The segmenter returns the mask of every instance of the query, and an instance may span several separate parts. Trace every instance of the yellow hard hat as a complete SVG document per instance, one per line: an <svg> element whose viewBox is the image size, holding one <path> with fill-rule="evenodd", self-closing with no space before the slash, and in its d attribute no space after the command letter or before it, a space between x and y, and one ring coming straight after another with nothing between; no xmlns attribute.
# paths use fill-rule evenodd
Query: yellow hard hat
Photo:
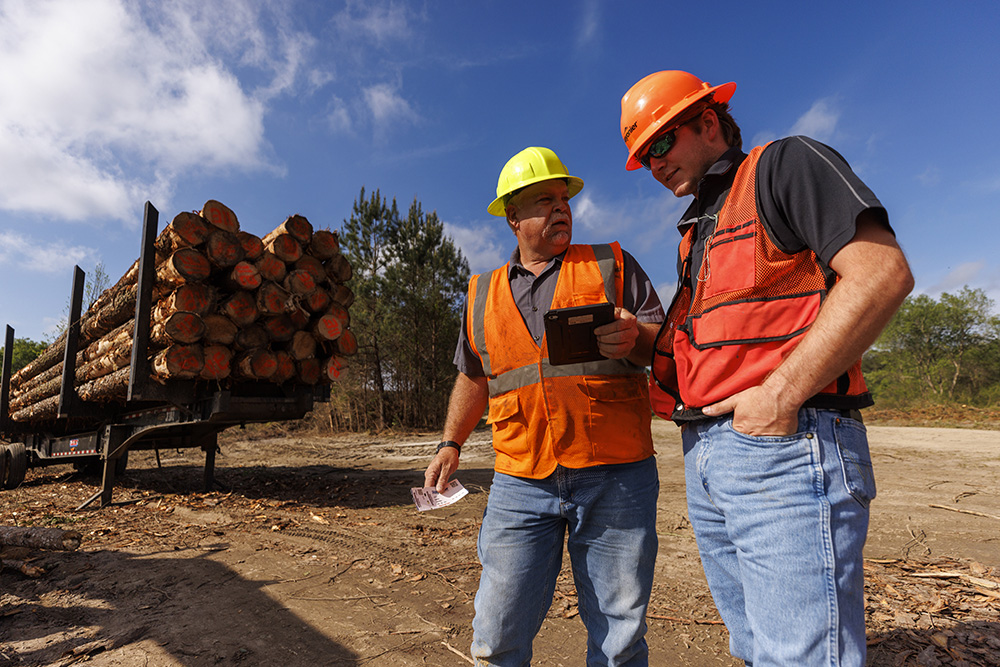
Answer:
<svg viewBox="0 0 1000 667"><path fill-rule="evenodd" d="M510 158L501 171L496 189L497 197L488 207L488 212L494 216L506 217L506 201L509 195L518 190L541 181L559 178L566 180L570 198L580 192L584 184L582 179L569 175L564 165L553 151L544 147L528 147Z"/></svg>

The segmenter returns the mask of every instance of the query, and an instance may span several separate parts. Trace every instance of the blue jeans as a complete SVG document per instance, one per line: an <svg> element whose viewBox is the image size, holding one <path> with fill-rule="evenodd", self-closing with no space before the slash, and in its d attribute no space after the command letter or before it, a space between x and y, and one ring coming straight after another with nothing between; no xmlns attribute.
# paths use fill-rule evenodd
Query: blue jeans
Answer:
<svg viewBox="0 0 1000 667"><path fill-rule="evenodd" d="M654 457L639 462L574 469L559 467L549 478L534 480L495 473L479 536L478 553L483 569L476 597L472 653L477 665L521 666L531 664L532 644L550 606L562 560L563 542L566 537L577 591L579 613L588 633L587 665L648 665L645 615L650 595L657 548L655 520L659 481Z"/></svg>
<svg viewBox="0 0 1000 667"><path fill-rule="evenodd" d="M861 423L830 410L801 409L797 433L781 437L752 437L733 430L732 416L686 426L683 436L688 508L707 580L717 607L729 631L731 654L757 667L776 665L817 666L864 666L866 655L862 550L867 532L870 501L876 493L865 428Z"/></svg>

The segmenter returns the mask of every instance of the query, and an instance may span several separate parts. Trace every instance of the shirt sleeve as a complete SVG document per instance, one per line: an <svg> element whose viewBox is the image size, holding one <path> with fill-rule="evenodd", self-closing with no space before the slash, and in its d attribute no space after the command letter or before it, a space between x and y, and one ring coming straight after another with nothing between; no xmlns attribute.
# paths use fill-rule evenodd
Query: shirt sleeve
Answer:
<svg viewBox="0 0 1000 667"><path fill-rule="evenodd" d="M634 314L639 322L648 323L661 323L666 317L660 300L648 276L631 254L623 250L623 263L624 267L622 304L625 309Z"/></svg>
<svg viewBox="0 0 1000 667"><path fill-rule="evenodd" d="M891 233L887 213L878 199L853 171L844 158L832 148L807 137L795 136L771 143L761 155L757 171L757 202L763 217L762 222L779 248L790 253L811 249L824 264L828 265L831 258L854 237L858 215L866 210L872 210Z"/></svg>
<svg viewBox="0 0 1000 667"><path fill-rule="evenodd" d="M470 377L483 377L485 374L481 360L472 347L467 334L468 330L468 296L466 296L466 300L463 306L461 325L457 346L453 361L458 371Z"/></svg>

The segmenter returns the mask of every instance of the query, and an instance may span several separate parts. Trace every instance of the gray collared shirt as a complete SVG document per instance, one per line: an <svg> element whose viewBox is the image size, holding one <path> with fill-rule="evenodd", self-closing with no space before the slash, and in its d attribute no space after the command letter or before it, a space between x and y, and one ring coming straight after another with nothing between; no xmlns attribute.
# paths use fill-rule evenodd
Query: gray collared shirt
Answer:
<svg viewBox="0 0 1000 667"><path fill-rule="evenodd" d="M521 265L519 249L515 248L511 255L508 272L513 297L529 332L537 344L541 344L544 332L544 313L550 310L565 252L553 258L537 276ZM645 323L658 323L664 320L664 309L647 275L638 263L628 252L623 250L624 278L622 305L624 309L636 315L638 321ZM468 301L463 309L462 325L455 355L454 362L459 371L471 377L482 377L484 373L480 359L473 350L467 335ZM489 279L489 271L481 279Z"/></svg>

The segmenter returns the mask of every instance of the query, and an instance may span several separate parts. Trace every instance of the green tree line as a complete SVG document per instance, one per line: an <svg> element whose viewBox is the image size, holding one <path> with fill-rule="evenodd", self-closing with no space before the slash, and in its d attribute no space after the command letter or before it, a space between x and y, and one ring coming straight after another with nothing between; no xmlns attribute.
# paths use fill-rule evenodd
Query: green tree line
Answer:
<svg viewBox="0 0 1000 667"><path fill-rule="evenodd" d="M879 404L889 407L903 407L916 404L957 402L982 407L1000 406L1000 317L993 314L995 304L983 290L965 286L956 294L943 293L938 300L922 294L908 297L862 362L870 389Z"/></svg>
<svg viewBox="0 0 1000 667"><path fill-rule="evenodd" d="M402 216L394 199L390 202L377 190L367 195L363 187L349 219L345 220L340 234L341 248L353 267L353 277L349 284L357 297L350 309L351 327L358 341L359 353L351 361L347 371L331 389L331 419L335 427L357 430L399 427L438 429L442 426L456 371L452 364L469 274L468 262L446 234L436 212L425 213L416 198Z"/></svg>

